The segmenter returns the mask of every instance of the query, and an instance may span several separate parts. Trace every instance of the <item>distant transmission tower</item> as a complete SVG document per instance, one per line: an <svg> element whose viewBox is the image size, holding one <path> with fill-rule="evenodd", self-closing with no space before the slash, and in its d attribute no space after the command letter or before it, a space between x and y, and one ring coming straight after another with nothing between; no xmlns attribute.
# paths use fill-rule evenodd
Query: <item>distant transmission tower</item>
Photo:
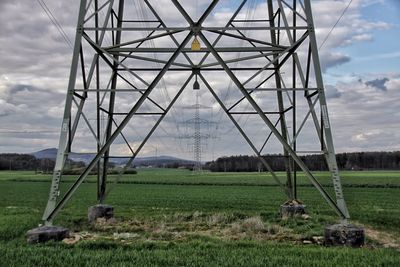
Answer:
<svg viewBox="0 0 400 267"><path fill-rule="evenodd" d="M233 11L224 21L218 12L226 9L226 3L220 5L218 0L208 1L209 5L198 12L199 16L188 13L194 1L171 0L162 2L153 0L81 0L72 61L56 162L49 197L42 220L49 226L92 171L97 169L98 203L104 203L107 193L108 179L107 172L109 160L113 157L114 149L126 144L129 154L128 168L187 87L192 84L198 88L198 79L210 93L237 130L277 183L289 202L297 203L297 171L300 169L345 224L349 216L343 193L334 148L323 82L310 0L269 0L258 5L255 0L230 0ZM65 162L70 152L83 146L92 148L95 155L66 192L60 194L60 184ZM330 172L335 196L331 195L321 184L316 173L312 173L300 156L309 153L323 153ZM271 145L280 149L285 159L286 173L284 182L262 155L272 152ZM205 140L200 129L202 122L197 112L193 122L195 128L194 155L197 162L201 162L201 147ZM233 85L229 100L222 97L230 80ZM251 116L249 130L238 117L244 116ZM143 127L140 138L128 130ZM167 100L159 98L163 89L171 96ZM100 125L102 115L106 116L105 130ZM88 118L98 118L93 125ZM164 10L172 11L166 17ZM256 13L256 17L248 15Z"/></svg>
<svg viewBox="0 0 400 267"><path fill-rule="evenodd" d="M193 143L189 143L191 150L193 153L193 158L195 163L193 171L202 172L202 153L207 145L207 140L211 138L215 138L215 136L212 136L209 132L210 125L216 123L202 118L200 118L200 109L208 109L211 107L204 106L199 103L199 91L196 94L196 103L188 108L190 109L194 109L195 113L194 118L184 121L184 124L188 127L185 127L189 129L193 128L193 134L184 134L177 137L180 139L184 139L193 140ZM207 133L201 129L208 129Z"/></svg>

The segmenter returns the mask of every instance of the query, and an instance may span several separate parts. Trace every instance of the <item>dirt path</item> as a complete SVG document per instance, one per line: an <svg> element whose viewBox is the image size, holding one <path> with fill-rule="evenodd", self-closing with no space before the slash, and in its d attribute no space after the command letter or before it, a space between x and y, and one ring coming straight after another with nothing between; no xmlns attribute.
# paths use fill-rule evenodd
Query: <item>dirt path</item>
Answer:
<svg viewBox="0 0 400 267"><path fill-rule="evenodd" d="M387 248L391 248L400 249L400 241L393 237L393 235L383 231L379 231L369 226L364 226L365 232L366 235L373 240L379 243L384 247Z"/></svg>

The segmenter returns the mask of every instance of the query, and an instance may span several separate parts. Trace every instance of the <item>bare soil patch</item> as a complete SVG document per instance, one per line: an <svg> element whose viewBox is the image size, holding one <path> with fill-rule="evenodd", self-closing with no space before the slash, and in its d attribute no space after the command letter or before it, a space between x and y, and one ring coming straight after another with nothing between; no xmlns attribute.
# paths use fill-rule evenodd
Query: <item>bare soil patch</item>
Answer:
<svg viewBox="0 0 400 267"><path fill-rule="evenodd" d="M387 232L374 229L372 227L368 226L364 226L365 232L366 235L371 239L377 242L381 245L386 248L391 248L400 249L400 241L397 239L391 234Z"/></svg>

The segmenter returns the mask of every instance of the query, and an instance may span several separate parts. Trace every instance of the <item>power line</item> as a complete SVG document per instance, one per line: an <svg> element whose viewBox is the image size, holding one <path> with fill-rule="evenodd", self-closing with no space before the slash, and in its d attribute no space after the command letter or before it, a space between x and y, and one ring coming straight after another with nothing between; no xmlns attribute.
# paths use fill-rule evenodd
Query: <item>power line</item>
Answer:
<svg viewBox="0 0 400 267"><path fill-rule="evenodd" d="M254 18L257 5L258 1L254 0L252 0L248 2L244 20L247 21L247 20L251 20ZM221 98L222 102L226 101L230 95L230 93L233 83L232 78L231 80L230 78L228 87L225 93ZM213 132L213 134L219 131L219 126L223 118L224 113L222 108L220 105L219 108L220 112L216 112L220 114L219 117L218 121L215 128ZM234 125L226 131L226 132L222 134L225 135L230 132L236 127ZM240 58L242 52L238 52L236 55L236 59ZM243 115L239 115L236 119L238 122L242 119ZM234 64L235 68L239 63L237 60ZM215 140L212 144L212 149L214 149L215 145ZM239 45L243 45L244 41L245 40L241 40ZM247 30L242 33L247 36L248 31ZM248 108L250 104L248 102L246 108ZM249 116L249 114L246 119L246 121L248 120ZM248 24L248 22L245 23Z"/></svg>
<svg viewBox="0 0 400 267"><path fill-rule="evenodd" d="M144 5L143 1L138 1L138 6L135 2L135 0L132 0L132 3L137 13L137 16L142 20L141 24L144 28L146 26L144 22L142 21L146 21L149 19L146 10L147 10L145 5ZM164 77L162 77L160 81L160 86L161 86L163 90L162 91L165 101L165 105L168 105L172 100L167 89L167 88ZM171 115L175 125L178 135L181 135L179 125L177 118L178 117L182 117L185 115L182 113L178 116L175 107L173 106L170 110L169 114ZM155 48L155 44L153 39L149 40L144 44L150 47ZM172 135L165 130L161 125L157 126L165 133L169 136L172 137ZM142 34L144 38L147 33L147 35L151 35L151 31L147 31L142 33ZM153 52L153 57L154 59L158 59L157 55ZM159 67L163 65L159 63L158 63L153 63L153 65L157 65ZM178 148L183 152L183 150L180 143ZM158 138L161 143L162 143L162 139Z"/></svg>
<svg viewBox="0 0 400 267"><path fill-rule="evenodd" d="M44 0L41 0L41 1L44 6L48 11L51 17L53 18L57 28L62 35L65 41L66 41L72 50L73 46L72 43L70 39L66 33L61 25L51 11L48 7Z"/></svg>
<svg viewBox="0 0 400 267"><path fill-rule="evenodd" d="M320 50L321 48L325 43L330 36L334 29L338 24L350 6L353 1L354 0L350 0L350 1L338 19L329 32L319 47Z"/></svg>
<svg viewBox="0 0 400 267"><path fill-rule="evenodd" d="M0 134L28 134L45 133L59 133L59 131L51 130L34 130L30 131L26 130L27 131L13 130L0 130Z"/></svg>
<svg viewBox="0 0 400 267"><path fill-rule="evenodd" d="M45 0L37 0L38 3L44 11L53 24L57 29L62 37L70 48L73 49L73 46L71 41L61 25L55 17L44 1Z"/></svg>

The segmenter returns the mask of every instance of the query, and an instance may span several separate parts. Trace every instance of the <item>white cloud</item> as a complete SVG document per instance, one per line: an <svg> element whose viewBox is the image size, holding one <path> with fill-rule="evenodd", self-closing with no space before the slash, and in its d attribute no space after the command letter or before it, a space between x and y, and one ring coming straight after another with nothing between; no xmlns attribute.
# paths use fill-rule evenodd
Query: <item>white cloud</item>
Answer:
<svg viewBox="0 0 400 267"><path fill-rule="evenodd" d="M363 34L356 35L350 40L354 41L361 42L367 41L371 41L373 40L373 36L370 34L363 33Z"/></svg>
<svg viewBox="0 0 400 267"><path fill-rule="evenodd" d="M337 50L337 48L349 46L362 42L369 42L373 40L373 30L384 30L393 27L390 23L379 21L370 21L366 18L362 17L361 12L363 6L374 4L381 1L359 1L353 1L350 7L334 29L322 48L320 52L321 56L321 63L325 70L330 67L336 66L348 62L352 58ZM313 3L316 30L317 42L321 45L341 14L348 4L348 1L340 0L332 4L332 1L320 1Z"/></svg>
<svg viewBox="0 0 400 267"><path fill-rule="evenodd" d="M381 90L374 87L366 85L361 79L348 82L340 82L335 86L340 93L340 98L330 99L329 104L335 139L338 151L355 151L378 150L396 150L400 149L400 144L396 141L400 139L400 96L398 93L400 83L398 79L393 78L394 74L386 76L388 80L385 84L388 90ZM373 81L382 79L382 74L376 74L372 77L371 73L368 78Z"/></svg>

